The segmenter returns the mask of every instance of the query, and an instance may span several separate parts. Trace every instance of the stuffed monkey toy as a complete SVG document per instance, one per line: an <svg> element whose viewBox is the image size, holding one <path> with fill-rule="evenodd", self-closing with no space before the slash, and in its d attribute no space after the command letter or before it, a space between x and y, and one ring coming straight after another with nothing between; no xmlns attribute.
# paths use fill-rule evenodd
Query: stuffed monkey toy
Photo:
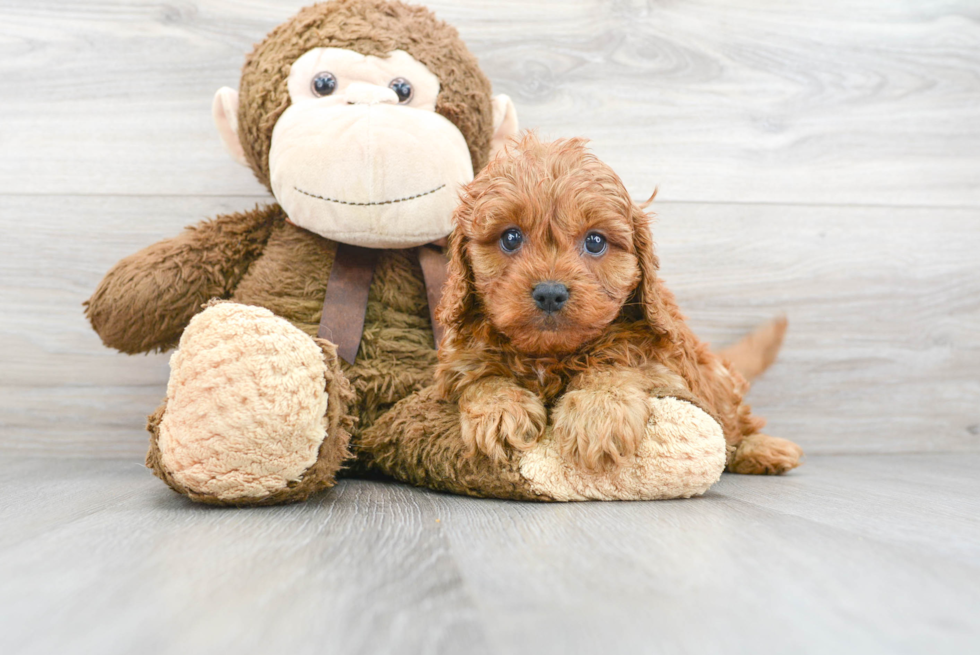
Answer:
<svg viewBox="0 0 980 655"><path fill-rule="evenodd" d="M436 19L426 8L382 0L337 0L305 8L256 46L244 65L239 92L224 87L216 94L212 112L225 145L273 194L278 202L203 222L120 261L110 270L86 304L86 314L105 344L126 353L161 351L177 346L165 402L149 419L151 441L147 465L172 488L196 501L217 504L268 504L301 500L333 484L336 473L349 455L348 443L396 402L431 382L436 358L432 316L444 275L445 257L431 244L447 237L458 190L518 128L513 103L504 95L492 97L490 84L454 28Z"/></svg>

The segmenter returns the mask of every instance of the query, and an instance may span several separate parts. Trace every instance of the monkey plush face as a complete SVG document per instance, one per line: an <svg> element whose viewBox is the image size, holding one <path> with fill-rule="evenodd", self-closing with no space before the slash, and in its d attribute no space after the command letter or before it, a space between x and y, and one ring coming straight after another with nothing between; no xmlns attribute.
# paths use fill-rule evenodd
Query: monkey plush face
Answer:
<svg viewBox="0 0 980 655"><path fill-rule="evenodd" d="M252 167L260 181L268 185L292 223L333 240L364 247L401 249L437 240L449 234L458 192L518 128L513 105L506 96L489 97L489 84L454 29L436 20L426 8L381 0L337 0L303 9L296 18L273 31L250 57L243 72L241 96L227 87L216 94L213 114L221 135L236 158Z"/></svg>
<svg viewBox="0 0 980 655"><path fill-rule="evenodd" d="M333 239L362 246L395 248L417 246L446 236L451 228L451 218L460 186L472 180L473 171L467 142L457 127L434 110L440 87L438 77L404 51L396 50L386 58L362 55L347 49L317 48L305 53L292 66L288 81L290 106L282 113L273 130L269 160L272 192L294 224Z"/></svg>

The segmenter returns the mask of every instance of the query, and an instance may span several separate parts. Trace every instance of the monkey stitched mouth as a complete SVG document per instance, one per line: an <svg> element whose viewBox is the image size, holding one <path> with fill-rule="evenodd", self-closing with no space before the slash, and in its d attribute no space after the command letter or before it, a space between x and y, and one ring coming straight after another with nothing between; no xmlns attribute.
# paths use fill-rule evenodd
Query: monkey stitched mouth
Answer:
<svg viewBox="0 0 980 655"><path fill-rule="evenodd" d="M294 186L294 190L304 195L325 201L339 204L355 206L372 206L393 204L407 201L415 199L435 193L444 188L447 184L443 184L435 188L425 192L401 198L383 201L373 202L355 202L325 197L305 191L299 188Z"/></svg>

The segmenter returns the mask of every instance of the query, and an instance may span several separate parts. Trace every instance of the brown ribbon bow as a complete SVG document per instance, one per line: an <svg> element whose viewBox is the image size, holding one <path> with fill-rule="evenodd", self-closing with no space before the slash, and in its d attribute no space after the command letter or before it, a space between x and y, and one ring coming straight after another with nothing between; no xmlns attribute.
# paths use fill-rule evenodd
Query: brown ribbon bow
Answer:
<svg viewBox="0 0 980 655"><path fill-rule="evenodd" d="M349 363L353 363L358 351L364 327L369 291L380 252L379 250L338 243L333 267L328 282L317 336L329 340L337 346L339 356ZM447 259L441 249L431 244L418 248L418 255L423 274L435 342L437 349L443 334L443 328L434 317L446 277Z"/></svg>

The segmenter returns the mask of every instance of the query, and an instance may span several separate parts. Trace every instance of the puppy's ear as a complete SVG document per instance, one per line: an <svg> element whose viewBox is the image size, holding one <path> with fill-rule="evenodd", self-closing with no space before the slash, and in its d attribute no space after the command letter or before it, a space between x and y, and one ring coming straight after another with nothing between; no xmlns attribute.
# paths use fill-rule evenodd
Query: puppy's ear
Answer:
<svg viewBox="0 0 980 655"><path fill-rule="evenodd" d="M464 213L469 211L469 204L464 196L463 202L456 209L453 220L454 229L449 238L448 254L449 258L447 278L444 286L440 303L437 309L437 318L446 328L458 332L467 315L474 308L475 296L472 270L468 261L467 244L468 240L460 223Z"/></svg>
<svg viewBox="0 0 980 655"><path fill-rule="evenodd" d="M676 322L670 308L676 307L673 295L658 278L659 261L656 255L652 234L652 221L643 209L653 201L652 196L649 202L643 204L643 208L632 203L632 219L634 244L641 271L641 279L638 290L644 316L651 328L657 333L672 340L676 335Z"/></svg>

